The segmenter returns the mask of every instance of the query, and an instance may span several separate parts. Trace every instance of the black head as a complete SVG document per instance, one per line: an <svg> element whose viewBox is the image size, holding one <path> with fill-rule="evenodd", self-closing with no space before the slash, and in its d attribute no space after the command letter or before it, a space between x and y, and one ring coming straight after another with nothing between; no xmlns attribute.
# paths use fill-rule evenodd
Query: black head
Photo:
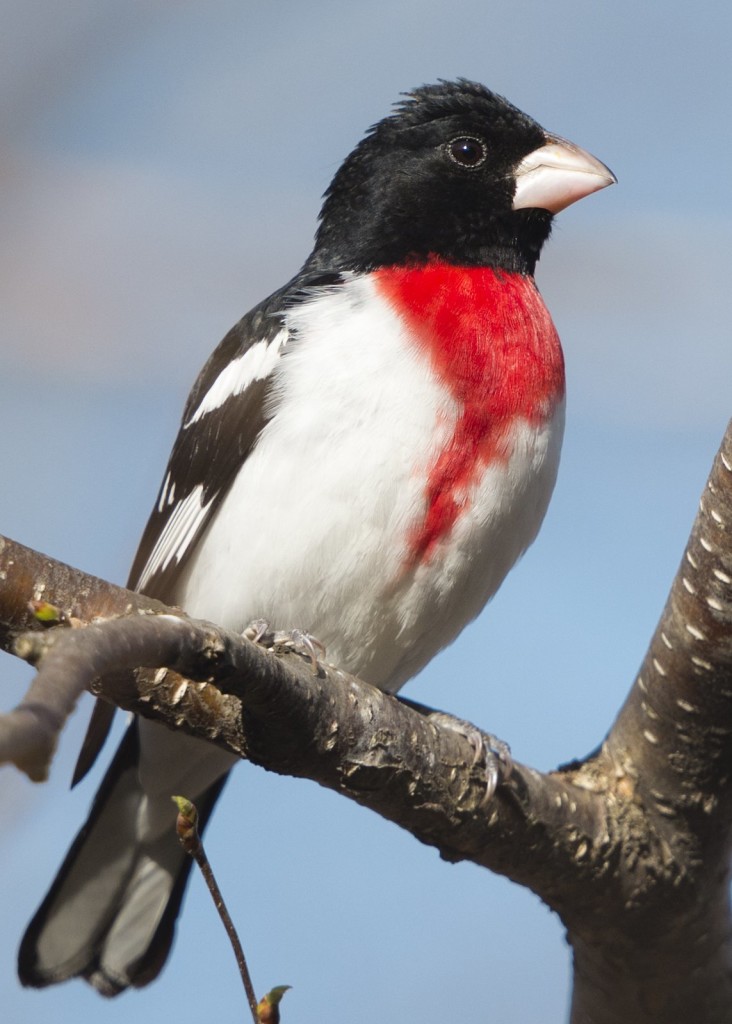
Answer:
<svg viewBox="0 0 732 1024"><path fill-rule="evenodd" d="M552 212L535 207L514 209L518 170L522 160L554 139L537 123L501 97L477 83L462 80L425 86L405 96L392 114L376 124L343 163L326 193L315 248L307 265L316 269L361 270L408 262L421 263L433 256L462 265L485 265L531 273L551 228Z"/></svg>

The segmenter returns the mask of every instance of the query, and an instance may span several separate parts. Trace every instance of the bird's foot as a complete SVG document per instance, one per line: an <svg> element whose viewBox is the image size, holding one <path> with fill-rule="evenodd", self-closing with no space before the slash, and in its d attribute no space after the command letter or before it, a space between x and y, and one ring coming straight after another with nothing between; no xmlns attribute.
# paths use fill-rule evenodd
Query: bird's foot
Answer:
<svg viewBox="0 0 732 1024"><path fill-rule="evenodd" d="M243 632L244 636L252 642L276 651L290 650L310 660L314 674L318 673L320 667L318 658L323 658L326 653L326 648L318 639L305 631L298 629L293 629L288 631L272 629L269 622L264 619L257 619L250 623Z"/></svg>
<svg viewBox="0 0 732 1024"><path fill-rule="evenodd" d="M430 720L463 736L469 743L473 750L472 767L483 761L485 768L485 779L486 789L485 800L490 800L499 786L505 783L511 775L513 763L509 745L494 735L481 731L474 724L445 713L436 711L429 715Z"/></svg>

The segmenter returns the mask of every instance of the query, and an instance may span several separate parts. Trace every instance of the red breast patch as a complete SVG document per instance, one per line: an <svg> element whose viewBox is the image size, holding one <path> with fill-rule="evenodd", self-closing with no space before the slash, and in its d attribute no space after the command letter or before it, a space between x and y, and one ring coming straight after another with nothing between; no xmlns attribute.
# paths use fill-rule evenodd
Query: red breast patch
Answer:
<svg viewBox="0 0 732 1024"><path fill-rule="evenodd" d="M413 565L428 558L441 538L448 533L469 501L470 486L478 481L487 464L507 461L511 454L510 425L519 418L538 426L550 416L564 392L564 363L557 331L532 278L491 268L459 267L435 261L415 268L390 267L375 272L376 286L406 323L416 343L425 350L438 377L450 391L459 409L450 438L428 471L425 516L412 532L407 563Z"/></svg>

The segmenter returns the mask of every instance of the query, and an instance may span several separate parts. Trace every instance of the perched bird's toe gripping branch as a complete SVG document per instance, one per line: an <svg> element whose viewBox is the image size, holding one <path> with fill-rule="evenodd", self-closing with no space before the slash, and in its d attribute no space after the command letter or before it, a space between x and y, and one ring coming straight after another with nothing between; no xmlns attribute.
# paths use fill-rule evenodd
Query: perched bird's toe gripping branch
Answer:
<svg viewBox="0 0 732 1024"><path fill-rule="evenodd" d="M486 733L467 721L439 711L430 711L428 720L434 724L455 732L467 739L473 751L473 766L480 764L484 765L486 791L484 800L489 801L494 795L498 787L510 778L513 767L513 761L509 745L505 742L492 734Z"/></svg>
<svg viewBox="0 0 732 1024"><path fill-rule="evenodd" d="M260 618L253 620L243 632L245 637L255 643L261 644L270 649L288 649L308 658L315 673L319 670L319 659L325 658L326 648L318 639L306 631L296 628L288 630L272 630L269 621Z"/></svg>

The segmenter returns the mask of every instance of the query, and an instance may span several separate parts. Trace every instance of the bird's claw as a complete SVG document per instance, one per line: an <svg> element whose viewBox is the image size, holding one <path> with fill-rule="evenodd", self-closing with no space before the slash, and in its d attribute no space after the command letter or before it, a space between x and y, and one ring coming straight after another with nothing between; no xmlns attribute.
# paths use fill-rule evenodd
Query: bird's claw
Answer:
<svg viewBox="0 0 732 1024"><path fill-rule="evenodd" d="M442 712L434 712L429 716L432 721L436 720L439 724L463 736L469 743L473 751L472 768L483 761L486 790L484 800L490 800L499 786L506 782L511 775L513 764L510 748L507 743L492 734L483 732L471 723Z"/></svg>
<svg viewBox="0 0 732 1024"><path fill-rule="evenodd" d="M272 630L269 622L264 619L257 619L250 623L243 632L244 636L252 642L276 650L290 650L309 659L314 673L317 674L320 668L319 659L324 657L326 653L326 648L318 639L305 631L298 629L286 630Z"/></svg>
<svg viewBox="0 0 732 1024"><path fill-rule="evenodd" d="M270 623L266 620L261 618L252 621L248 625L242 632L242 635L248 640L255 644L263 644L268 647L265 638L270 631Z"/></svg>

